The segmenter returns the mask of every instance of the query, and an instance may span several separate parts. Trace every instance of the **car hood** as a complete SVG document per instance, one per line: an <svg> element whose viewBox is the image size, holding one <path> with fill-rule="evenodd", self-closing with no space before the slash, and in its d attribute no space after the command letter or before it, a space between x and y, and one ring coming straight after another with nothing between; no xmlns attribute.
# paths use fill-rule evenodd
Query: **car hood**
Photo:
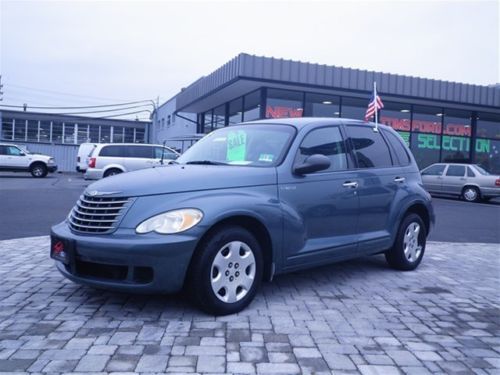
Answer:
<svg viewBox="0 0 500 375"><path fill-rule="evenodd" d="M233 188L251 186L276 184L276 169L269 167L263 168L239 166L186 165L170 165L162 167L152 168L117 175L100 180L88 186L86 190L86 194L98 196L102 195L109 196L142 196L181 192Z"/></svg>

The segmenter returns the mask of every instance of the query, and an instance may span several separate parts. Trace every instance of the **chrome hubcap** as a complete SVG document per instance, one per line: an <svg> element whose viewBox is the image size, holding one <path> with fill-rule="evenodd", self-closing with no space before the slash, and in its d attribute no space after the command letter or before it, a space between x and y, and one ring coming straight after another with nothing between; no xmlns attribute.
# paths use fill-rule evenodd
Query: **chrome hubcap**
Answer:
<svg viewBox="0 0 500 375"><path fill-rule="evenodd" d="M466 189L464 193L464 198L465 196L466 200L475 200L477 195L476 191L473 189Z"/></svg>
<svg viewBox="0 0 500 375"><path fill-rule="evenodd" d="M226 244L220 249L215 257L211 267L211 287L218 299L226 303L232 303L240 301L250 290L255 280L256 268L255 258L252 249L246 244L239 241L233 241Z"/></svg>
<svg viewBox="0 0 500 375"><path fill-rule="evenodd" d="M35 167L33 170L33 174L36 176L40 176L44 173L43 172L42 168L38 167Z"/></svg>
<svg viewBox="0 0 500 375"><path fill-rule="evenodd" d="M415 262L419 257L422 251L422 247L419 243L419 239L420 225L417 223L413 222L406 229L403 241L403 246L404 252L406 259L410 262Z"/></svg>

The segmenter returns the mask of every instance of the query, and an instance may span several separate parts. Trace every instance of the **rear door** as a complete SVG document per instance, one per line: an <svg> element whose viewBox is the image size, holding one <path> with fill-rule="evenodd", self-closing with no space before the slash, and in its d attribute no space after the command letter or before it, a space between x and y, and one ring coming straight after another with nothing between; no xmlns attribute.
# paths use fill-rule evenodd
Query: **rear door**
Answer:
<svg viewBox="0 0 500 375"><path fill-rule="evenodd" d="M442 191L442 186L443 176L446 165L444 164L435 164L430 166L423 170L421 174L423 183L425 188L429 192L433 192L438 193Z"/></svg>
<svg viewBox="0 0 500 375"><path fill-rule="evenodd" d="M125 161L127 169L130 171L154 167L155 162L154 155L154 147L146 145L137 145L132 146L128 146L128 152L127 157Z"/></svg>
<svg viewBox="0 0 500 375"><path fill-rule="evenodd" d="M406 178L402 169L393 162L391 153L388 144L382 135L380 130L375 131L373 127L360 122L360 124L350 124L346 126L350 144L354 154L357 168L356 179L358 184L357 191L359 199L358 236L358 253L368 253L386 249L391 245L390 230L390 219L393 208L398 208L395 199L397 191L406 185Z"/></svg>
<svg viewBox="0 0 500 375"><path fill-rule="evenodd" d="M462 189L466 182L466 169L464 165L456 165L450 164L446 170L444 176L442 180L442 192L448 194L458 194L458 195L462 193Z"/></svg>

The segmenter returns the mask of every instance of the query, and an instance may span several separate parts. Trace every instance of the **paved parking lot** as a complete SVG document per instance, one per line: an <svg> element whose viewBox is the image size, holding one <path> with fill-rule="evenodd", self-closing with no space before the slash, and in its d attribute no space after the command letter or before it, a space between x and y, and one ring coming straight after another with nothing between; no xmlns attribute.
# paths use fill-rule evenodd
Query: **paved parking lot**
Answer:
<svg viewBox="0 0 500 375"><path fill-rule="evenodd" d="M414 272L397 272L388 268L382 257L370 257L279 277L272 283L265 284L254 302L241 314L216 318L205 315L192 308L182 296L138 296L101 291L76 285L66 280L57 272L48 256L49 237L0 241L0 371L42 373L96 372L276 374L328 374L332 373L393 374L461 373L496 374L500 373L499 288L500 262L498 245L430 243L421 266Z"/></svg>

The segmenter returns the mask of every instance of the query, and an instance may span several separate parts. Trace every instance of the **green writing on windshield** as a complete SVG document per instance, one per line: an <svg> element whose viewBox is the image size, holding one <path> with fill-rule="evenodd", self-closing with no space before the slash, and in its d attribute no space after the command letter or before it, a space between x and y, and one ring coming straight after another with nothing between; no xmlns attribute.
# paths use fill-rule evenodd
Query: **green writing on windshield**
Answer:
<svg viewBox="0 0 500 375"><path fill-rule="evenodd" d="M227 136L227 154L226 158L228 162L235 161L244 161L246 153L246 144L247 136L245 132L241 130L237 131L229 132Z"/></svg>

